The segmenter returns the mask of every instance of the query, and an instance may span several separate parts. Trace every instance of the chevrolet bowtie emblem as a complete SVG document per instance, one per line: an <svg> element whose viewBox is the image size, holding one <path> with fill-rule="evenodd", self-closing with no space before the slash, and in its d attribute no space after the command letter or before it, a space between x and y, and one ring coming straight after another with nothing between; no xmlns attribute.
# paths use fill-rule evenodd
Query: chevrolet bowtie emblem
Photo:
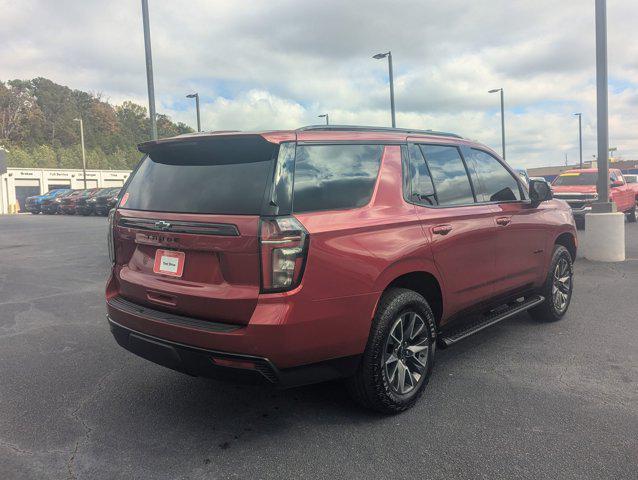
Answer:
<svg viewBox="0 0 638 480"><path fill-rule="evenodd" d="M156 229L159 230L165 231L170 229L171 228L171 224L168 222L162 221L158 221L154 223Z"/></svg>

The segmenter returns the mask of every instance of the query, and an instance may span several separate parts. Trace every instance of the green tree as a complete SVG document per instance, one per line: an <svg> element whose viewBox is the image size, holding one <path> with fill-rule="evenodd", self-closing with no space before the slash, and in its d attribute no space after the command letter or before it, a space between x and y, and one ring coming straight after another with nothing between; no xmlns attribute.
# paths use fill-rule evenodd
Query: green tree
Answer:
<svg viewBox="0 0 638 480"><path fill-rule="evenodd" d="M57 156L55 150L51 146L47 145L38 145L31 150L30 154L32 157L36 167L45 168L57 168Z"/></svg>
<svg viewBox="0 0 638 480"><path fill-rule="evenodd" d="M10 167L25 168L32 167L36 167L29 152L19 147L12 147L8 150L7 157L7 165Z"/></svg>
<svg viewBox="0 0 638 480"><path fill-rule="evenodd" d="M83 118L87 163L87 168L124 169L135 167L141 156L136 144L149 140L150 122L146 108L126 100L122 105L114 106L103 100L100 94L85 92L57 84L41 77L30 80L11 80L0 83L0 142L10 150L9 161L11 166L81 168L80 133L76 118ZM157 121L159 137L163 137L192 132L191 128L183 123L174 123L167 115L158 115Z"/></svg>

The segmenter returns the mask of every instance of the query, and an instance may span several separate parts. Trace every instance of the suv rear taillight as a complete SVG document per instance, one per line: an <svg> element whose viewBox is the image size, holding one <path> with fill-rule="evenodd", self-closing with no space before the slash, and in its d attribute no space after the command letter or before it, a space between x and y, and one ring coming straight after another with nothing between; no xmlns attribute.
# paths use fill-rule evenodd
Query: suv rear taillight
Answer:
<svg viewBox="0 0 638 480"><path fill-rule="evenodd" d="M308 249L309 237L307 232L301 223L294 217L277 217L275 218L262 218L260 228L261 270L261 290L265 293L280 292L290 290L299 285L302 276Z"/></svg>
<svg viewBox="0 0 638 480"><path fill-rule="evenodd" d="M115 209L111 209L108 215L108 228L107 239L109 255L109 258L112 264L115 264L115 256L114 233L114 221Z"/></svg>

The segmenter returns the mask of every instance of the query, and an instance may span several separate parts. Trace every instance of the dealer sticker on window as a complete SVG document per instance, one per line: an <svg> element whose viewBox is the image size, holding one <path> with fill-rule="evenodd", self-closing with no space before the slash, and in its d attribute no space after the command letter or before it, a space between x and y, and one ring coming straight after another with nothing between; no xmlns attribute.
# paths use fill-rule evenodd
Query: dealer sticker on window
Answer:
<svg viewBox="0 0 638 480"><path fill-rule="evenodd" d="M155 255L155 260L153 269L154 273L177 277L181 277L183 272L185 260L185 252L157 249Z"/></svg>

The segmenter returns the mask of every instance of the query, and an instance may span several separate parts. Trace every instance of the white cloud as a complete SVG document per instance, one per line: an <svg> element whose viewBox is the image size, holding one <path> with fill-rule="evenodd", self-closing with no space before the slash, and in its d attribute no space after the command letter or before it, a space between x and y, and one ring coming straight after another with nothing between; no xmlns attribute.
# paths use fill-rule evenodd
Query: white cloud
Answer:
<svg viewBox="0 0 638 480"><path fill-rule="evenodd" d="M192 103L184 99L185 93L200 91L205 129L291 128L318 121L316 114L329 112L333 123L389 124L387 63L369 58L376 52L391 49L394 57L397 114L399 126L452 130L501 150L497 96L487 94L488 88L506 88L508 157L512 164L563 164L565 152L573 162L577 156L575 111L583 112L586 159L595 153L594 3L580 0L492 0L488 2L413 0L394 2L375 0L326 0L322 2L283 0L241 2L197 0L186 2L151 0L150 5L157 101L162 111L190 124L195 124ZM147 104L140 3L134 0L113 0L107 3L94 0L0 0L4 23L0 35L0 79L45 76L71 87L100 92L115 103L128 99ZM638 12L635 0L609 0L610 114L611 141L625 157L638 158L637 111L638 103L638 38L634 33Z"/></svg>
<svg viewBox="0 0 638 480"><path fill-rule="evenodd" d="M211 102L202 105L201 111L202 129L207 130L225 130L230 129L253 130L278 129L293 129L307 121L308 113L302 105L276 96L266 91L260 90L251 90L241 94L232 100L220 97ZM169 111L169 114L174 118L187 123L193 123L194 111Z"/></svg>

